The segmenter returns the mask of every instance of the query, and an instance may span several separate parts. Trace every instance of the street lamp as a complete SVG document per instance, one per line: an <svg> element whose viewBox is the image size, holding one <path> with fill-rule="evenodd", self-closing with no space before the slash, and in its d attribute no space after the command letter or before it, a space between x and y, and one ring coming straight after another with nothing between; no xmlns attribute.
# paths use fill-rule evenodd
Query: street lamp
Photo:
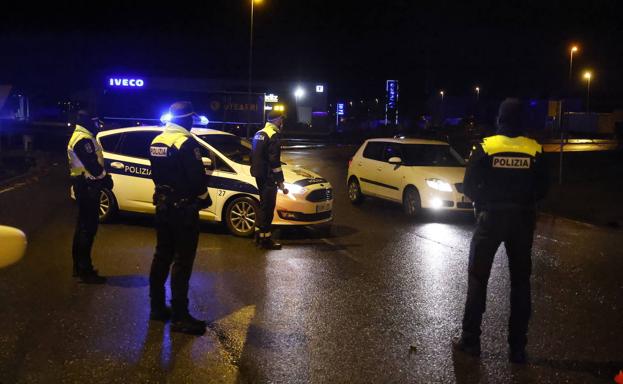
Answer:
<svg viewBox="0 0 623 384"><path fill-rule="evenodd" d="M300 86L296 88L294 92L294 95L297 101L305 96L305 90L301 87Z"/></svg>
<svg viewBox="0 0 623 384"><path fill-rule="evenodd" d="M574 45L570 49L570 53L569 72L569 80L571 84L572 76L572 72L573 58L574 52L575 54L578 50L578 47Z"/></svg>
<svg viewBox="0 0 623 384"><path fill-rule="evenodd" d="M443 102L444 96L444 92L442 89L439 93L441 97L441 101Z"/></svg>
<svg viewBox="0 0 623 384"><path fill-rule="evenodd" d="M480 87L476 86L475 89L476 94L476 98L477 102L479 101Z"/></svg>
<svg viewBox="0 0 623 384"><path fill-rule="evenodd" d="M592 77L592 72L588 71L586 71L583 76L587 81L587 104L586 102L587 114L591 113L590 112L590 85Z"/></svg>

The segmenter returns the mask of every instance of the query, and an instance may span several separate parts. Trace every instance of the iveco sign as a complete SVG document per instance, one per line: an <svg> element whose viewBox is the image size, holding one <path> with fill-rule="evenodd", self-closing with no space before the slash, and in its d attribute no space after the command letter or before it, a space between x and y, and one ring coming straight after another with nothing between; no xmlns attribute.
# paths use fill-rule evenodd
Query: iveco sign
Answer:
<svg viewBox="0 0 623 384"><path fill-rule="evenodd" d="M145 83L143 79L127 78L120 78L112 77L110 78L109 79L109 85L112 87L142 87L146 84Z"/></svg>

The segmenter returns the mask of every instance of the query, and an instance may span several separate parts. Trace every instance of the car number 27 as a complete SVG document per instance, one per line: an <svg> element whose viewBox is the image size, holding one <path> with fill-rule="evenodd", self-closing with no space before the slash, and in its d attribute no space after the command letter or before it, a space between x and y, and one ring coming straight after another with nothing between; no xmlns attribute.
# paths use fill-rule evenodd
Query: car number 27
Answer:
<svg viewBox="0 0 623 384"><path fill-rule="evenodd" d="M225 196L226 192L225 190L218 189L217 192L219 197Z"/></svg>

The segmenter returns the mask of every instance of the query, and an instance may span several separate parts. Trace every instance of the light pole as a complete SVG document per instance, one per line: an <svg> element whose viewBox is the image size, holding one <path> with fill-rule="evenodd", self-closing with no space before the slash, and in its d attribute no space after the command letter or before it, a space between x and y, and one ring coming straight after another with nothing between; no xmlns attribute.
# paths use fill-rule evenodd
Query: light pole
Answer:
<svg viewBox="0 0 623 384"><path fill-rule="evenodd" d="M442 89L439 93L441 97L441 100L443 103L444 95L445 94L443 90Z"/></svg>
<svg viewBox="0 0 623 384"><path fill-rule="evenodd" d="M584 79L588 80L587 81L587 98L586 105L587 115L590 114L590 85L592 77L592 73L590 71L586 71L584 74Z"/></svg>
<svg viewBox="0 0 623 384"><path fill-rule="evenodd" d="M570 52L569 71L569 83L571 84L572 79L572 75L573 57L574 53L578 51L578 47L574 45L570 48Z"/></svg>
<svg viewBox="0 0 623 384"><path fill-rule="evenodd" d="M258 2L258 4L262 2L262 0L250 0L251 5L250 10L250 27L249 50L248 85L248 105L250 109L250 106L252 97L251 98L252 86L252 65L253 43L253 35L254 13L254 4ZM249 138L250 112L251 112L249 109L248 113L249 121L247 122L246 137Z"/></svg>
<svg viewBox="0 0 623 384"><path fill-rule="evenodd" d="M476 86L475 89L476 95L476 99L477 103L479 101L480 87Z"/></svg>

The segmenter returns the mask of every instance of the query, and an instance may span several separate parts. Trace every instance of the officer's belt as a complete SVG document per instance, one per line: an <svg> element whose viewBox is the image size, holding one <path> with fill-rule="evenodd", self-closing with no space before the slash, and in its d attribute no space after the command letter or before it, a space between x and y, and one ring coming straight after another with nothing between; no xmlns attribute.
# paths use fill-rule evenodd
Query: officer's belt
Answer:
<svg viewBox="0 0 623 384"><path fill-rule="evenodd" d="M176 192L173 188L167 185L161 185L156 187L155 194L164 196L164 200L162 201L165 205L169 205L175 208L182 208L194 203L195 203L195 199L186 197L179 197Z"/></svg>

